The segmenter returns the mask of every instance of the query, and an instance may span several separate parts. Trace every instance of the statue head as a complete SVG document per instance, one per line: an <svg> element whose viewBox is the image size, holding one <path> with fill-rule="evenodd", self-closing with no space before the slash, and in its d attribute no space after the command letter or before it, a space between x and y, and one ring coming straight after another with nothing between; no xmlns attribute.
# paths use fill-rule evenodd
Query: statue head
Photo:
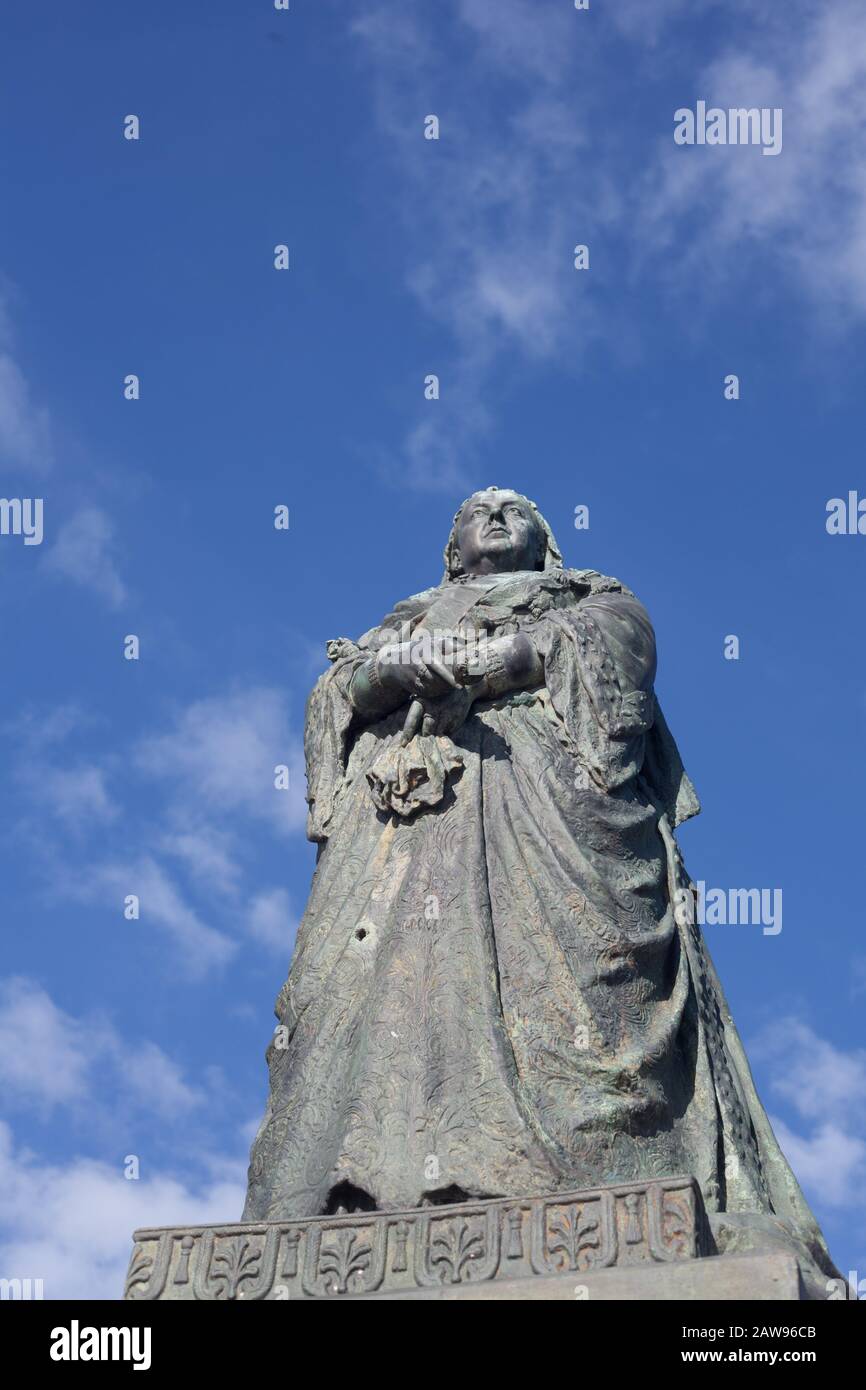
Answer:
<svg viewBox="0 0 866 1390"><path fill-rule="evenodd" d="M537 569L562 568L562 556L549 526L533 502L513 490L490 487L469 497L457 512L444 554L446 568L444 580L453 580L465 575L476 575Z"/></svg>

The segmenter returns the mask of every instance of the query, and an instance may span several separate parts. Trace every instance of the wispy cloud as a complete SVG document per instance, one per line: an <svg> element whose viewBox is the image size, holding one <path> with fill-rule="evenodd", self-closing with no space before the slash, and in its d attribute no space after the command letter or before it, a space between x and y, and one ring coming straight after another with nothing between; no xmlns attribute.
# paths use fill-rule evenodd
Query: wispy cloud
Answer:
<svg viewBox="0 0 866 1390"><path fill-rule="evenodd" d="M110 1037L102 1025L95 1029L81 1024L58 1009L47 993L33 982L20 978L12 978L0 982L0 1077L7 1102L19 1099L49 1110L57 1106L81 1101L88 1093L91 1069L95 1058L110 1044ZM58 1056L62 1050L63 1066L57 1066Z"/></svg>
<svg viewBox="0 0 866 1390"><path fill-rule="evenodd" d="M609 8L608 14L614 26L628 40L655 47L665 29L675 22L684 18L694 19L698 14L710 12L715 8L731 5L731 0L654 0L649 4L644 0L619 0ZM750 4L754 9L759 9L765 0L733 0L734 5Z"/></svg>
<svg viewBox="0 0 866 1390"><path fill-rule="evenodd" d="M767 1026L751 1044L754 1056L770 1065L771 1084L775 1095L784 1099L805 1119L846 1123L852 1112L861 1114L866 1128L866 1050L858 1048L847 1053L816 1034L809 1024L791 1014Z"/></svg>
<svg viewBox="0 0 866 1390"><path fill-rule="evenodd" d="M44 511L45 547L42 569L48 575L74 584L99 596L111 609L119 609L126 600L127 590L119 571L113 522L101 505L71 503L62 470L54 468L63 449L58 443L48 407L37 402L36 395L16 356L9 297L0 277L0 464L8 474L17 471L36 476L52 474L52 496ZM77 456L82 451L67 440L64 448ZM14 491L6 482L7 493Z"/></svg>
<svg viewBox="0 0 866 1390"><path fill-rule="evenodd" d="M251 936L269 948L287 957L296 931L297 921L292 912L288 893L283 888L275 888L255 896L249 906L247 917L247 929Z"/></svg>
<svg viewBox="0 0 866 1390"><path fill-rule="evenodd" d="M306 830L304 758L300 738L289 722L286 694L269 686L242 687L176 707L165 725L121 748L108 745L107 731L70 704L43 711L30 708L3 730L14 746L13 777L22 794L15 834L39 858L42 889L54 899L79 901L98 907L130 931L160 930L172 947L171 962L191 981L223 968L238 952L242 933L260 946L288 953L296 925L282 888L250 896L244 880L263 826L276 841ZM99 732L102 753L87 760L78 752L85 734ZM124 919L125 900L134 895L139 901L139 919ZM276 768L289 767L289 790L274 785Z"/></svg>
<svg viewBox="0 0 866 1390"><path fill-rule="evenodd" d="M794 1016L786 1016L767 1026L748 1046L752 1061L762 1064L769 1079L770 1094L776 1103L783 1102L808 1127L804 1134L778 1116L772 1119L775 1132L800 1181L821 1202L831 1207L862 1206L860 1195L866 1178L866 1049L843 1050L818 1035L808 1023Z"/></svg>
<svg viewBox="0 0 866 1390"><path fill-rule="evenodd" d="M628 314L628 289L652 264L654 280L678 287L667 308L692 328L696 296L704 304L747 264L761 271L767 294L797 295L804 311L830 329L866 308L866 14L858 0L823 7L799 0L780 8L775 0L734 0L735 26L711 23L717 0L622 0L606 14L540 6L533 0L455 0L432 11L408 10L397 0L378 0L350 28L368 63L380 125L393 160L395 203L413 253L404 280L433 323L447 335L429 368L442 378L442 399L409 408L402 440L385 444L377 457L404 486L454 490L476 478L478 458L497 425L490 403L540 363L570 372L599 350L631 356L641 348ZM782 106L785 147L775 160L752 148L677 147L673 142L674 107L700 98L722 106ZM668 109L635 110L622 96L623 40L644 72L654 65L647 99L658 98L660 68L671 91L688 71L687 90ZM573 270L572 247L590 241L596 269L606 258L619 280ZM441 139L425 141L422 126L427 113L441 118Z"/></svg>
<svg viewBox="0 0 866 1390"><path fill-rule="evenodd" d="M42 472L50 467L52 456L51 428L47 409L34 402L29 384L13 357L7 352L0 352L0 463L6 469L13 467Z"/></svg>
<svg viewBox="0 0 866 1390"><path fill-rule="evenodd" d="M185 1080L179 1067L158 1046L147 1040L131 1043L124 1040L111 1023L101 1016L78 1018L61 1009L38 982L20 976L0 980L0 1082L7 1107L19 1106L45 1115L65 1106L85 1114L92 1106L100 1106L109 1090L123 1096L124 1103L150 1114L170 1119L186 1114L203 1103L203 1093Z"/></svg>
<svg viewBox="0 0 866 1390"><path fill-rule="evenodd" d="M161 835L158 842L159 850L184 864L196 883L207 892L224 897L235 897L243 870L234 855L236 835L226 829L216 828L203 816L194 826L185 820L182 828Z"/></svg>
<svg viewBox="0 0 866 1390"><path fill-rule="evenodd" d="M0 464L6 472L17 469L38 475L50 470L53 460L53 445L51 424L48 409L36 401L30 384L16 357L12 316L9 300L9 287L0 281Z"/></svg>
<svg viewBox="0 0 866 1390"><path fill-rule="evenodd" d="M132 1246L132 1232L141 1226L238 1220L243 1204L247 1123L232 1131L239 1152L227 1154L207 1149L210 1134L233 1097L219 1067L204 1067L194 1083L168 1053L148 1039L125 1037L103 1012L74 1015L61 1007L38 981L20 976L0 979L0 1082L6 1111L47 1124L55 1138L60 1120L65 1137L113 1155L112 1163L83 1154L47 1159L16 1143L9 1123L0 1122L0 1271L4 1278L42 1279L45 1297L120 1298ZM183 1163L184 1181L169 1171L174 1162ZM154 1158L170 1146L171 1163Z"/></svg>
<svg viewBox="0 0 866 1390"><path fill-rule="evenodd" d="M475 35L486 62L507 75L510 80L527 80L534 87L556 85L568 69L572 50L576 42L580 42L580 32L576 30L573 10L566 6L550 7L540 16L538 6L529 0L499 0L492 6L485 0L457 0L457 15L468 30Z"/></svg>
<svg viewBox="0 0 866 1390"><path fill-rule="evenodd" d="M238 1219L243 1206L245 1160L212 1157L211 1172L197 1187L166 1172L143 1175L139 1181L125 1179L121 1168L82 1157L63 1162L47 1162L16 1146L9 1126L0 1123L0 1268L6 1278L42 1278L47 1299L74 1298L116 1300L121 1297L132 1247L132 1233L136 1228L163 1225L215 1223Z"/></svg>
<svg viewBox="0 0 866 1390"><path fill-rule="evenodd" d="M106 770L100 766L83 763L76 767L57 767L46 763L41 765L26 764L21 770L21 778L27 785L35 804L39 806L44 814L52 815L66 822L69 828L76 833L85 826L104 825L114 821L119 813L119 807L108 790Z"/></svg>
<svg viewBox="0 0 866 1390"><path fill-rule="evenodd" d="M863 1181L866 1176L866 1141L846 1131L838 1124L823 1123L806 1135L797 1133L779 1117L773 1117L772 1122L776 1136L801 1185L829 1208L841 1209L862 1206Z"/></svg>
<svg viewBox="0 0 866 1390"><path fill-rule="evenodd" d="M866 13L861 4L845 0L833 6L794 5L781 25L778 9L758 8L755 25L701 69L682 102L686 106L699 96L718 107L781 107L784 114L784 145L780 158L765 160L758 149L681 148L662 141L639 189L643 246L656 256L660 247L670 248L678 282L685 286L710 273L717 284L739 269L738 258L745 252L763 254L766 279L821 304L826 312L862 315L866 307ZM779 283L779 270L789 272Z"/></svg>
<svg viewBox="0 0 866 1390"><path fill-rule="evenodd" d="M452 335L449 361L429 367L443 376L441 401L422 404L402 443L400 477L412 487L453 489L466 485L475 452L491 431L492 419L484 402L487 377L504 355L515 352L535 361L548 357L578 325L584 346L595 333L590 296L577 291L570 250L579 221L573 214L578 191L587 187L587 175L572 168L569 195L550 198L556 173L565 169L586 138L583 115L561 89L569 62L567 38L573 16L548 11L540 24L536 8L520 0L506 0L494 9L476 0L460 0L456 7L463 80L456 84L450 70L453 54L443 42L439 15L402 14L395 31L387 23L396 12L392 3L378 5L352 28L368 56L379 116L399 174L399 208L419 254L406 275L407 285L432 319ZM506 74L515 98L506 110L495 92L489 104L478 95ZM422 123L426 114L438 114L442 124L440 141L424 141ZM418 108L418 90L441 94L431 113Z"/></svg>
<svg viewBox="0 0 866 1390"><path fill-rule="evenodd" d="M169 782L173 800L195 818L229 816L242 812L286 834L303 826L306 819L302 749L289 724L287 702L283 692L269 687L254 687L196 701L179 711L169 732L141 740L135 754L136 766L148 776ZM289 790L275 788L275 769L279 766L289 767Z"/></svg>
<svg viewBox="0 0 866 1390"><path fill-rule="evenodd" d="M100 904L103 908L113 905L121 922L126 899L132 895L139 899L139 919L127 925L130 930L147 930L151 924L167 933L176 949L178 959L189 978L201 978L211 970L225 965L237 951L237 943L221 931L205 923L198 912L190 905L166 870L149 854L136 857L105 861L89 867L69 880L68 891L86 901Z"/></svg>
<svg viewBox="0 0 866 1390"><path fill-rule="evenodd" d="M96 506L86 506L79 509L60 525L55 543L46 555L45 564L46 571L55 576L72 582L96 594L112 609L121 608L128 592L117 567L114 525L103 510Z"/></svg>

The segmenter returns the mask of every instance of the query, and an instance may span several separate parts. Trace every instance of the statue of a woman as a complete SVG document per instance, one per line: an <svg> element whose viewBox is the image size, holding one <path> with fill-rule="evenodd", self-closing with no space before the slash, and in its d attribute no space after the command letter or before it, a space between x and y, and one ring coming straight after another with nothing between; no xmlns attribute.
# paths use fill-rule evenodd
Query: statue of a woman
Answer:
<svg viewBox="0 0 866 1390"><path fill-rule="evenodd" d="M691 907L693 894L672 831L700 808L654 694L655 643L648 615L627 587L594 571L566 570L549 527L530 500L492 487L462 505L446 547L443 583L404 601L363 638L329 643L330 668L309 697L305 740L310 836L321 849L288 980L278 998L267 1113L253 1147L245 1220L297 1218L341 1210L396 1210L479 1197L523 1196L666 1175L693 1174L700 1185L721 1249L788 1240L833 1274L819 1230L773 1135Z"/></svg>

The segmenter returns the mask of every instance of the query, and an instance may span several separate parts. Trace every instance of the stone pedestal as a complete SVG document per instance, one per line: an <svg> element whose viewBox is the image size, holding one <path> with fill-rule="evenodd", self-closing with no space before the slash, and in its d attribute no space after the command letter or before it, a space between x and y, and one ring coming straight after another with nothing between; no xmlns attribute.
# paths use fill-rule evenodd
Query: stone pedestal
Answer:
<svg viewBox="0 0 866 1390"><path fill-rule="evenodd" d="M473 1202L398 1212L360 1213L287 1221L137 1231L124 1297L131 1300L267 1300L383 1297L401 1299L623 1299L756 1298L794 1299L802 1297L796 1258L783 1254L717 1257L697 1185L691 1177L661 1179L537 1197Z"/></svg>
<svg viewBox="0 0 866 1390"><path fill-rule="evenodd" d="M536 1278L516 1278L483 1283L353 1296L351 1301L373 1298L388 1300L432 1299L437 1301L472 1300L507 1301L563 1301L596 1303L602 1301L760 1301L799 1300L805 1297L795 1256L775 1253L749 1256L719 1256L647 1266L614 1266L583 1275L572 1273Z"/></svg>

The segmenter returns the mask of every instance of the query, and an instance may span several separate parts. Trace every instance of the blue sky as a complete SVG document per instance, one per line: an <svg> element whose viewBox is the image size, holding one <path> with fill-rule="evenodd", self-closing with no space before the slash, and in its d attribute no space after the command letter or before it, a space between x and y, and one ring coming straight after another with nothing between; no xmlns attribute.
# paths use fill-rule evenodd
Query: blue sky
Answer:
<svg viewBox="0 0 866 1390"><path fill-rule="evenodd" d="M705 809L679 836L693 877L714 886L781 888L784 928L706 927L764 1101L842 1268L866 1277L866 1051L861 1033L866 982L861 883L866 676L861 616L866 536L828 536L826 502L866 488L863 460L866 293L866 14L856 0L595 0L581 13L567 0L292 0L122 6L97 0L86 7L30 6L3 15L0 95L0 455L3 496L44 498L44 543L0 536L0 613L8 662L1 694L3 954L0 982L0 1273L44 1279L46 1295L116 1296L135 1225L238 1218L250 1140L265 1105L265 1047L315 857L304 837L302 710L329 637L360 634L402 597L437 581L452 513L469 491L492 482L524 491L542 507L570 564L617 575L647 603L659 637L658 692ZM784 150L674 145L674 110L697 103L783 108ZM291 790L273 790L274 764L292 768ZM141 894L141 920L123 919L125 894ZM126 374L140 375L140 400L123 399ZM441 399L424 400L426 374L440 375ZM577 243L590 246L590 270L572 268ZM291 508L288 533L272 527L277 504ZM128 633L141 638L140 661L122 657ZM290 270L273 269L278 243L290 246ZM740 637L740 660L723 659L726 635ZM141 120L139 141L122 138L128 113ZM740 400L724 400L727 374L740 376ZM440 117L440 140L423 139L427 115ZM128 1154L139 1156L140 1179L123 1178ZM589 530L573 527L576 506L589 506Z"/></svg>

